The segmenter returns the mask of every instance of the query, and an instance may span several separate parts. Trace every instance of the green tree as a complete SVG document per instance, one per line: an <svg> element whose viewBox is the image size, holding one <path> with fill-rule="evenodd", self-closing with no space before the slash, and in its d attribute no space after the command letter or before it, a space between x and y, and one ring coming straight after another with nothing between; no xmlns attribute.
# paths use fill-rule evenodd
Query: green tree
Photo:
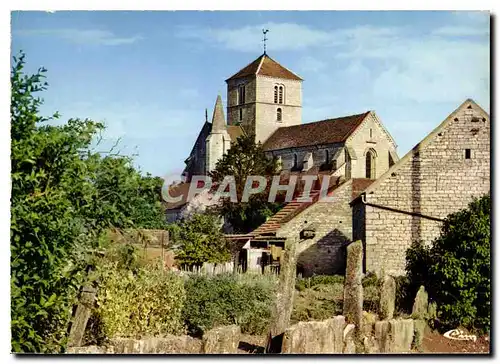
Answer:
<svg viewBox="0 0 500 364"><path fill-rule="evenodd" d="M35 75L26 75L23 71L26 57L21 53L14 61L11 74L11 314L12 350L16 352L59 352L64 348L71 311L81 285L86 278L85 273L90 253L98 247L104 230L112 226L121 227L156 227L162 225L163 217L160 202L160 179L149 176L144 177L130 166L130 159L119 156L104 156L91 150L92 141L103 129L103 125L89 120L70 120L62 125L50 125L45 123L58 115L48 118L40 116L39 109L43 101L36 94L46 89L45 69L41 68Z"/></svg>
<svg viewBox="0 0 500 364"><path fill-rule="evenodd" d="M252 194L247 202L241 202L246 180L248 176L272 176L276 174L278 170L277 160L266 156L261 144L253 142L255 139L253 135L243 135L238 138L236 142L223 157L217 163L215 168L210 174L214 183L219 183L223 181L225 176L234 176L236 184L236 190L238 202L231 202L229 198L224 198L221 205L216 208L217 213L225 217L226 221L230 223L236 232L241 233L246 233L252 231L266 221L267 217L271 216L277 212L283 205L277 202L268 202L268 195L270 187L270 182L266 187L265 191L259 194Z"/></svg>
<svg viewBox="0 0 500 364"><path fill-rule="evenodd" d="M429 292L430 298L438 304L438 317L441 325L446 328L461 326L483 330L489 330L490 324L490 280L491 276L490 259L491 250L490 221L491 199L488 195L478 199L474 199L467 208L452 214L447 217L442 227L440 236L434 240L431 247L427 248L415 243L407 252L407 274L411 286L415 291L419 285L423 284Z"/></svg>
<svg viewBox="0 0 500 364"><path fill-rule="evenodd" d="M221 230L221 222L219 217L206 213L204 214L194 214L191 218L183 220L179 225L176 241L178 245L178 251L175 258L182 264L189 266L201 266L204 262L213 263L223 263L231 260L231 256L228 243Z"/></svg>

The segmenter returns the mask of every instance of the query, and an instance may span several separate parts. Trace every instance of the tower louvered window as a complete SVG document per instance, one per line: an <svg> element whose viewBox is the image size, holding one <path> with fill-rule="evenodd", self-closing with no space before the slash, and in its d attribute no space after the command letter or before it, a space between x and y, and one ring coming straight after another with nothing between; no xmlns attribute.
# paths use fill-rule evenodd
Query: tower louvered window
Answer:
<svg viewBox="0 0 500 364"><path fill-rule="evenodd" d="M241 105L245 103L245 87L244 85L240 85L238 88L238 104Z"/></svg>
<svg viewBox="0 0 500 364"><path fill-rule="evenodd" d="M278 103L278 86L274 86L274 103Z"/></svg>
<svg viewBox="0 0 500 364"><path fill-rule="evenodd" d="M283 86L279 86L279 102L277 103L282 104L283 104L283 94L284 90Z"/></svg>
<svg viewBox="0 0 500 364"><path fill-rule="evenodd" d="M279 108L277 110L277 121L280 122L282 121L282 110L283 109Z"/></svg>

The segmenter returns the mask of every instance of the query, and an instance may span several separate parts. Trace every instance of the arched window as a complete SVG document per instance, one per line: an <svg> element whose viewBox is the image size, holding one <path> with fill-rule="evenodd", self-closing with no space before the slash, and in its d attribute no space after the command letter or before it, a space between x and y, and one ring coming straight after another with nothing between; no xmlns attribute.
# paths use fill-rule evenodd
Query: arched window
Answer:
<svg viewBox="0 0 500 364"><path fill-rule="evenodd" d="M293 157L293 167L294 169L298 167L298 158L297 154L294 154Z"/></svg>
<svg viewBox="0 0 500 364"><path fill-rule="evenodd" d="M279 108L277 110L277 121L280 122L282 121L282 110L283 109Z"/></svg>
<svg viewBox="0 0 500 364"><path fill-rule="evenodd" d="M346 163L345 170L345 175L346 179L350 179L351 177L351 158L349 152L346 147L345 151L344 149L345 157L345 165Z"/></svg>
<svg viewBox="0 0 500 364"><path fill-rule="evenodd" d="M279 104L283 104L283 99L284 99L283 95L284 91L284 87L283 86L279 86Z"/></svg>
<svg viewBox="0 0 500 364"><path fill-rule="evenodd" d="M274 103L278 103L278 86L274 86Z"/></svg>
<svg viewBox="0 0 500 364"><path fill-rule="evenodd" d="M366 178L373 179L377 178L376 177L375 171L376 163L376 155L375 150L371 149L366 152Z"/></svg>
<svg viewBox="0 0 500 364"><path fill-rule="evenodd" d="M329 151L327 150L325 150L325 162L327 165L330 161L330 158Z"/></svg>
<svg viewBox="0 0 500 364"><path fill-rule="evenodd" d="M244 85L240 85L239 87L238 85L238 104L241 105L245 103L245 87Z"/></svg>

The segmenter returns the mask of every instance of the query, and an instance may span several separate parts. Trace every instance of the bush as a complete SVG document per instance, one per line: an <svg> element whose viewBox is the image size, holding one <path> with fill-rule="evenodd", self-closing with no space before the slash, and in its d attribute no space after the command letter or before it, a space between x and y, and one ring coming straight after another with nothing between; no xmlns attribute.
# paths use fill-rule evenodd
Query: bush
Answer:
<svg viewBox="0 0 500 364"><path fill-rule="evenodd" d="M240 325L242 332L252 334L261 334L266 332L268 327L274 294L275 285L271 277L266 276L236 275L222 274L214 276L191 276L185 281L185 286L187 298L183 313L184 320L190 334L199 335L206 331L218 326L234 324Z"/></svg>
<svg viewBox="0 0 500 364"><path fill-rule="evenodd" d="M365 276L364 276L362 280L362 284L363 288L374 286L376 287L379 283L379 281L377 275L373 272L367 272Z"/></svg>
<svg viewBox="0 0 500 364"><path fill-rule="evenodd" d="M149 267L149 269L139 268L135 273L131 271L117 268L117 263L109 264L103 276L99 289L97 300L97 307L93 321L98 321L102 326L103 335L107 338L116 337L132 337L151 336L169 334L184 334L184 327L182 319L182 310L186 297L183 278L156 268Z"/></svg>
<svg viewBox="0 0 500 364"><path fill-rule="evenodd" d="M317 285L322 284L328 285L339 284L343 285L344 281L344 277L340 275L315 275L315 276L304 278L297 279L295 288L300 291L302 291L307 288L312 288Z"/></svg>
<svg viewBox="0 0 500 364"><path fill-rule="evenodd" d="M189 219L183 221L176 230L176 242L178 245L178 250L176 253L176 260L181 264L189 266L201 266L204 262L213 263L224 263L231 260L231 256L228 243L223 234L220 224L220 218L211 214L195 214ZM170 230L174 230L171 226Z"/></svg>
<svg viewBox="0 0 500 364"><path fill-rule="evenodd" d="M433 242L430 248L423 247L422 244L414 244L407 252L407 273L411 294L421 284L425 285L431 300L436 302L438 306L438 316L440 323L445 328L451 328L462 326L471 329L490 330L490 218L491 200L489 194L470 203L468 208L448 216L443 225L440 236Z"/></svg>

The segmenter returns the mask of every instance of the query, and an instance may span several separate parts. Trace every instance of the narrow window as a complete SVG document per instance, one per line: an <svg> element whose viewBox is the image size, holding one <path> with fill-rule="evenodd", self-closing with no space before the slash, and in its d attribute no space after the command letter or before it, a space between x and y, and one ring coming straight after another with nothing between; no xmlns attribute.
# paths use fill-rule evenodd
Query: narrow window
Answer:
<svg viewBox="0 0 500 364"><path fill-rule="evenodd" d="M370 129L370 140L372 137L372 129Z"/></svg>
<svg viewBox="0 0 500 364"><path fill-rule="evenodd" d="M370 150L366 153L366 178L373 179L375 178L375 155L374 151Z"/></svg>
<svg viewBox="0 0 500 364"><path fill-rule="evenodd" d="M279 104L283 104L283 86L279 86Z"/></svg>
<svg viewBox="0 0 500 364"><path fill-rule="evenodd" d="M325 163L327 164L330 162L329 158L330 160L329 155L329 151L327 150L325 150Z"/></svg>
<svg viewBox="0 0 500 364"><path fill-rule="evenodd" d="M244 85L240 85L238 89L238 104L240 104L240 105L245 103L245 87Z"/></svg>
<svg viewBox="0 0 500 364"><path fill-rule="evenodd" d="M294 154L293 159L293 167L294 169L297 168L298 164L298 159L297 154Z"/></svg>
<svg viewBox="0 0 500 364"><path fill-rule="evenodd" d="M465 159L471 159L471 149L465 149Z"/></svg>
<svg viewBox="0 0 500 364"><path fill-rule="evenodd" d="M278 86L274 86L274 103L278 103Z"/></svg>
<svg viewBox="0 0 500 364"><path fill-rule="evenodd" d="M283 109L279 108L277 110L277 121L280 122L282 121L282 110Z"/></svg>
<svg viewBox="0 0 500 364"><path fill-rule="evenodd" d="M242 121L243 117L243 110L241 107L239 110L239 120Z"/></svg>
<svg viewBox="0 0 500 364"><path fill-rule="evenodd" d="M347 149L344 150L345 156L345 165L346 163L345 171L345 175L346 179L350 179L351 177L351 159L349 153Z"/></svg>

